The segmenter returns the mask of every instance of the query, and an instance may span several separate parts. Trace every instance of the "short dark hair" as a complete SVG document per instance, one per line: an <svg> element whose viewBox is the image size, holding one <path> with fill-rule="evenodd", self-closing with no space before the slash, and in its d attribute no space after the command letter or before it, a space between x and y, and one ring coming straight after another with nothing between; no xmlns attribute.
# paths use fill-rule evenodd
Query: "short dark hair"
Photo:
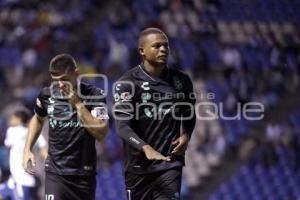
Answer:
<svg viewBox="0 0 300 200"><path fill-rule="evenodd" d="M49 69L50 74L55 76L63 74L67 71L70 70L75 70L77 66L76 65L75 59L70 55L68 54L60 54L58 55L57 55L53 58L52 58L50 62Z"/></svg>
<svg viewBox="0 0 300 200"><path fill-rule="evenodd" d="M14 113L13 115L20 119L23 124L25 124L29 121L30 117L28 113L26 111L22 110L19 110L15 112Z"/></svg>
<svg viewBox="0 0 300 200"><path fill-rule="evenodd" d="M158 28L150 27L151 28L147 28L141 31L139 35L138 44L139 48L141 46L143 42L143 38L148 35L151 34L161 34L166 35L162 30Z"/></svg>

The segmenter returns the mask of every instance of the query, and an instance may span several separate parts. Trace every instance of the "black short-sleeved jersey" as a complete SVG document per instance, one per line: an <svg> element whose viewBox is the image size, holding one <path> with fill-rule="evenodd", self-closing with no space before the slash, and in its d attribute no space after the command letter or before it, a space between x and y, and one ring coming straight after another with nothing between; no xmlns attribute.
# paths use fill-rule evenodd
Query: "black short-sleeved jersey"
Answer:
<svg viewBox="0 0 300 200"><path fill-rule="evenodd" d="M138 65L123 75L114 86L114 104L113 113L115 118L117 131L124 142L126 158L125 159L125 170L135 173L149 173L177 167L184 165L184 156L172 157L172 162L158 161L149 161L141 150L143 145L148 144L163 155L170 156L173 149L172 142L179 137L181 132L185 132L191 134L195 124L194 106L195 100L193 93L193 86L189 77L180 71L173 69L165 68L164 75L162 78L153 77L145 71L143 65ZM182 120L182 117L188 117L188 119Z"/></svg>
<svg viewBox="0 0 300 200"><path fill-rule="evenodd" d="M38 116L45 117L47 116L49 120L49 143L48 156L45 162L45 170L60 175L90 175L95 174L96 166L96 161L95 138L89 134L83 124L81 123L76 111L68 102L68 100L63 98L61 92L55 87L48 87L43 88L36 100L35 112ZM80 92L83 102L88 110L92 112L99 107L105 107L105 99L103 96L103 90L96 88L89 84L81 83L80 86Z"/></svg>

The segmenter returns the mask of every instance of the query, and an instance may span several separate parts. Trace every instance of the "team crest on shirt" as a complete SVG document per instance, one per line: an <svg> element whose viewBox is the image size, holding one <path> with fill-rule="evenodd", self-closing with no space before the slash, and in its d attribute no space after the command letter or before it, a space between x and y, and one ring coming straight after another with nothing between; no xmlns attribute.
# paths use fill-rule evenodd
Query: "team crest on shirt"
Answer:
<svg viewBox="0 0 300 200"><path fill-rule="evenodd" d="M173 82L176 90L181 90L183 87L183 83L182 82L179 78L175 76L173 79Z"/></svg>
<svg viewBox="0 0 300 200"><path fill-rule="evenodd" d="M118 102L120 100L120 96L117 92L115 95L114 93L114 98L115 102Z"/></svg>

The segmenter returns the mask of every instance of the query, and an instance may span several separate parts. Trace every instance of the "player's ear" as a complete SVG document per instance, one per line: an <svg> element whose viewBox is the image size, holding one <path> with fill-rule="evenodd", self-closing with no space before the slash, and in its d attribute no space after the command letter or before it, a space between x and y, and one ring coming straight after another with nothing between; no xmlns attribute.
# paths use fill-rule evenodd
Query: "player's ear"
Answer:
<svg viewBox="0 0 300 200"><path fill-rule="evenodd" d="M78 75L76 76L80 75L79 69L76 67L75 70L75 75Z"/></svg>
<svg viewBox="0 0 300 200"><path fill-rule="evenodd" d="M138 49L139 50L139 54L143 57L145 55L144 50L144 48L140 46Z"/></svg>

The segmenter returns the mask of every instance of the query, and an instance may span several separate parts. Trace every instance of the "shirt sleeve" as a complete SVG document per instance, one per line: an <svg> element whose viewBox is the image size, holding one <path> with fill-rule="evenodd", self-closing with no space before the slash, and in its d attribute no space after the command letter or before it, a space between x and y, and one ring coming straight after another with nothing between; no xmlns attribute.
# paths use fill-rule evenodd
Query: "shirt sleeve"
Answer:
<svg viewBox="0 0 300 200"><path fill-rule="evenodd" d="M40 93L36 99L34 110L34 111L38 116L45 117L47 116L47 111L44 105L43 100L43 96L41 91Z"/></svg>
<svg viewBox="0 0 300 200"><path fill-rule="evenodd" d="M47 143L43 135L42 134L38 137L37 142L37 146L39 149L47 147Z"/></svg>
<svg viewBox="0 0 300 200"><path fill-rule="evenodd" d="M13 144L14 139L12 137L12 133L11 128L8 128L6 132L6 136L4 142L5 146L7 147L11 147Z"/></svg>
<svg viewBox="0 0 300 200"><path fill-rule="evenodd" d="M134 85L132 84L121 82L123 83L117 83L115 84L114 93L114 99L113 114L115 119L115 123L118 135L127 143L133 147L139 150L141 150L144 145L146 145L146 144L131 127L131 120L133 119L134 115Z"/></svg>
<svg viewBox="0 0 300 200"><path fill-rule="evenodd" d="M183 132L188 134L190 138L194 129L196 121L195 108L195 103L196 101L193 89L193 85L192 82L188 76L185 78L187 78L185 86L185 103L188 103L189 106L184 106L181 111L182 116L183 118L182 122L182 126Z"/></svg>

